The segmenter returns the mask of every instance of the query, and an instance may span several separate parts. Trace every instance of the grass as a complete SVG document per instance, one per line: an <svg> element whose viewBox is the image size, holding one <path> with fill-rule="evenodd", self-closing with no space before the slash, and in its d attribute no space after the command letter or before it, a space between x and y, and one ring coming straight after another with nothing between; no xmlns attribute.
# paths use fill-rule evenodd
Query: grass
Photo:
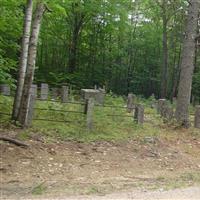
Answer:
<svg viewBox="0 0 200 200"><path fill-rule="evenodd" d="M105 105L119 106L119 108L115 107L109 107L95 106L93 116L94 123L94 127L92 131L88 131L86 124L86 116L83 114L67 112L55 112L50 109L72 111L84 112L84 105L72 104L62 104L58 102L46 101L37 101L35 107L37 108L34 112L34 119L32 125L32 127L27 130L21 131L19 135L19 139L25 140L29 138L31 134L38 134L43 135L50 139L70 140L74 140L83 142L102 141L117 141L126 140L130 138L138 138L142 140L145 136L152 137L156 137L164 133L165 131L164 125L162 120L158 114L157 116L156 110L150 107L152 100L145 100L141 98L136 99L136 103L139 102L145 106L145 117L147 122L142 126L135 123L133 119L132 113L127 113L125 106L126 104L125 100L121 97L116 97L111 95L107 95L105 101ZM13 105L13 98L4 96L0 96L0 108L1 112L7 113L11 113L12 103ZM0 123L2 127L6 127L13 128L9 120L9 116L4 115L0 115ZM69 122L64 122L42 121L36 119L46 119L60 121L71 121ZM191 133L196 134L196 129ZM46 110L40 110L42 109L48 109ZM115 116L120 115L122 116Z"/></svg>
<svg viewBox="0 0 200 200"><path fill-rule="evenodd" d="M161 185L165 185L164 186L164 189L168 190L173 189L184 187L185 187L195 184L193 183L198 184L200 184L200 172L195 171L193 172L188 172L181 175L175 178L164 178L163 176L163 179L158 180L158 184L160 181ZM159 188L160 186L160 185L158 186Z"/></svg>
<svg viewBox="0 0 200 200"><path fill-rule="evenodd" d="M44 194L47 188L44 186L44 183L42 183L38 185L32 189L31 193L34 195L40 195Z"/></svg>

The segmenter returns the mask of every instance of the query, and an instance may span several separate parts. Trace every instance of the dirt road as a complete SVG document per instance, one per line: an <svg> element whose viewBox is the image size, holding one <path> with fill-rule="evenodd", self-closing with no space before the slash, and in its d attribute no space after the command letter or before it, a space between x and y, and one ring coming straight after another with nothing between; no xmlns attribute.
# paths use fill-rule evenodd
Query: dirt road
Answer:
<svg viewBox="0 0 200 200"><path fill-rule="evenodd" d="M0 191L1 199L70 199L89 199L87 200L95 199L99 200L104 199L145 199L149 200L164 199L177 199L200 200L200 190L197 186L200 182L200 155L199 140L191 136L192 137L184 137L171 140L167 138L159 138L152 142L136 140L122 141L117 143L109 142L96 142L88 144L70 141L55 143L47 143L33 140L25 141L29 144L29 148L22 148L12 144L4 143L0 143ZM187 189L167 190L170 188L182 188L183 186ZM197 187L190 187L195 185Z"/></svg>
<svg viewBox="0 0 200 200"><path fill-rule="evenodd" d="M188 187L190 188L182 189L178 189L166 191L156 190L158 191L140 191L134 190L136 191L132 191L121 193L117 193L111 194L104 196L88 196L76 197L66 198L64 199L71 200L78 200L82 199L87 200L113 200L111 199L123 200L167 200L165 199L172 200L199 200L200 198L200 187Z"/></svg>
<svg viewBox="0 0 200 200"><path fill-rule="evenodd" d="M122 192L114 193L107 195L103 196L91 195L85 196L87 195L81 196L74 196L68 197L64 196L56 197L51 197L53 198L47 197L45 198L44 196L36 197L27 197L26 200L199 200L200 198L200 187L195 186L197 187L190 187L182 189L177 189L166 191L159 190L153 191L135 190L126 192ZM19 197L15 198L14 197L11 199L15 200L16 199L20 199Z"/></svg>

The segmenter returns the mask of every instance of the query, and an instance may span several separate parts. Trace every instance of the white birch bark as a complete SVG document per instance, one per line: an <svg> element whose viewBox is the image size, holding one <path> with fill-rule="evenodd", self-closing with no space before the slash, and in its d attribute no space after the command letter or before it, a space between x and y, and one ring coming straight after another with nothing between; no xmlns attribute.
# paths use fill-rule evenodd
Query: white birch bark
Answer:
<svg viewBox="0 0 200 200"><path fill-rule="evenodd" d="M27 65L28 50L30 37L31 28L32 16L33 4L33 0L27 0L26 10L24 20L24 26L22 42L21 47L21 53L20 57L19 66L18 79L16 92L14 102L12 116L13 119L16 120L19 110L21 98L23 90L25 76Z"/></svg>
<svg viewBox="0 0 200 200"><path fill-rule="evenodd" d="M31 86L33 82L34 75L35 69L35 63L37 50L37 46L39 35L42 18L44 13L46 9L44 4L39 2L36 8L34 19L33 18L32 31L29 46L28 56L27 65L27 69L25 78L23 91L20 108L18 118L19 122L21 123L23 127L26 127L28 123L27 121L28 117L28 113L30 100L31 94Z"/></svg>

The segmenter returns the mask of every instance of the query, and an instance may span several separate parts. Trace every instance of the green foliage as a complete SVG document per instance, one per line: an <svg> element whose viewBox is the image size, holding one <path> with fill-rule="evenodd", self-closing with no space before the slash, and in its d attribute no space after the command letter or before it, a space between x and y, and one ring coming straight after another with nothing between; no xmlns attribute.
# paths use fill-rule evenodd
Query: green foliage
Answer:
<svg viewBox="0 0 200 200"><path fill-rule="evenodd" d="M22 25L23 19L23 7L24 1L22 0L17 1L13 0L0 0L0 11L1 15L0 20L0 83L6 83L11 84L11 85L15 83L14 79L12 75L13 74L17 74L15 70L17 66L18 61L19 49L19 43L22 31L23 23Z"/></svg>
<svg viewBox="0 0 200 200"><path fill-rule="evenodd" d="M162 36L163 32L162 17L163 12L162 7L153 0L136 1L124 0L61 0L44 0L52 11L45 14L41 30L37 56L35 83L46 82L52 85L59 85L63 83L69 83L79 88L91 88L95 84L101 86L106 85L108 90L112 90L115 94L126 95L130 92L148 97L153 93L158 97L160 92L162 57ZM24 0L15 1L13 0L0 0L1 5L0 10L1 15L0 22L0 83L6 83L13 84L16 77L16 70L18 63L20 52L19 48L22 35L25 4ZM185 10L188 4L183 0L169 1L165 6L168 19L167 34L168 32L169 61L168 72L168 96L172 98L175 83L178 82L179 75L180 57L182 45L185 16ZM194 76L193 87L193 93L199 97L199 77L198 73ZM70 64L70 60L76 60L72 66ZM70 71L70 67L74 67L74 71Z"/></svg>

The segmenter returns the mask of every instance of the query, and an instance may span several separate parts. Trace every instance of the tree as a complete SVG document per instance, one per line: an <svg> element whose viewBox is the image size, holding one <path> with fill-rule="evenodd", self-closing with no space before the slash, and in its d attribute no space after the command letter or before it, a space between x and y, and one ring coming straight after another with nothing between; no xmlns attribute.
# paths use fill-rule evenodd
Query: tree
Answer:
<svg viewBox="0 0 200 200"><path fill-rule="evenodd" d="M19 65L18 79L14 102L13 109L12 117L15 121L16 120L18 115L21 99L22 94L23 90L25 75L27 66L27 62L28 52L29 42L31 29L32 15L33 5L33 1L31 0L27 0L27 4L26 9L24 20L24 29L21 48L21 53Z"/></svg>
<svg viewBox="0 0 200 200"><path fill-rule="evenodd" d="M38 3L36 9L32 27L32 31L29 45L28 54L27 65L27 69L25 77L24 85L23 90L18 117L19 122L24 126L22 127L26 127L28 122L27 120L30 100L31 96L31 86L34 78L35 64L36 57L37 51L37 46L39 35L42 17L46 9L46 7L44 3Z"/></svg>
<svg viewBox="0 0 200 200"><path fill-rule="evenodd" d="M195 49L196 40L197 34L197 28L198 16L200 5L200 1L198 0L190 0L188 10L187 22L185 30L185 36L183 45L183 49L181 61L181 69L179 86L178 91L178 95L176 111L176 118L179 123L185 127L189 127L189 108L191 95L192 79L194 69Z"/></svg>

